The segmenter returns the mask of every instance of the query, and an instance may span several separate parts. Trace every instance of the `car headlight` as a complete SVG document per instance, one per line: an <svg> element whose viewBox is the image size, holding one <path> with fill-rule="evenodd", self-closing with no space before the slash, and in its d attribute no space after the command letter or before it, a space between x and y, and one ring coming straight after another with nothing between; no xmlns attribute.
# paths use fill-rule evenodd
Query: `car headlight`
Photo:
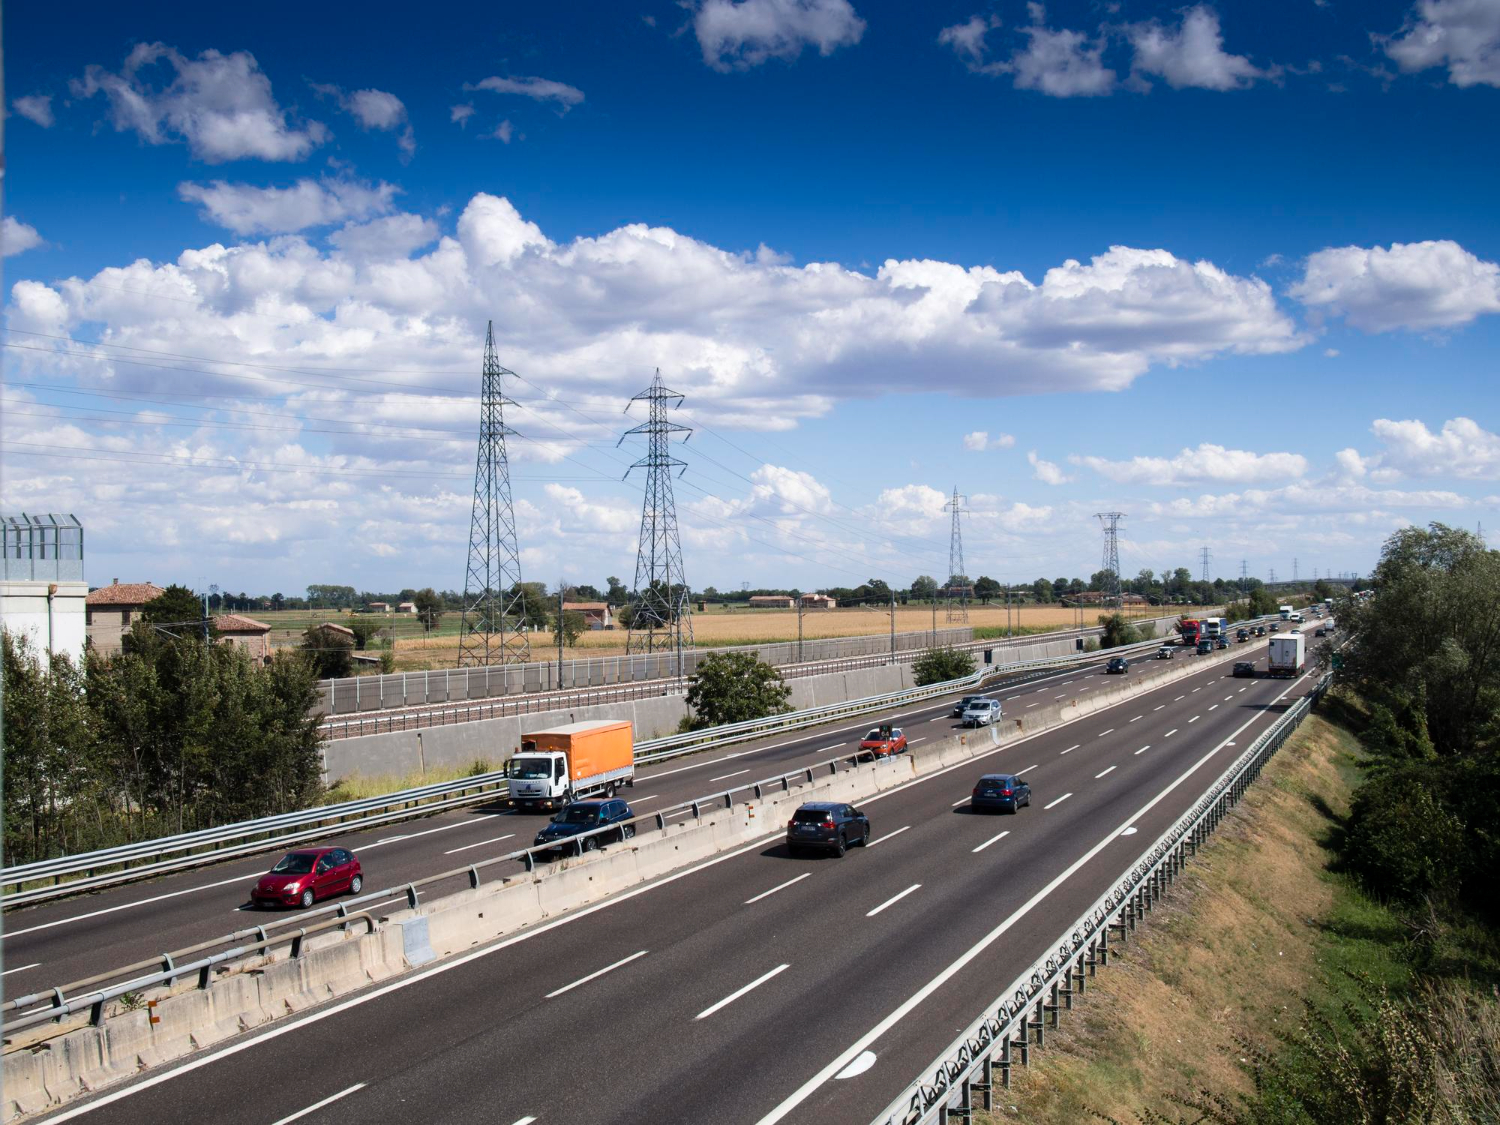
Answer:
<svg viewBox="0 0 1500 1125"><path fill-rule="evenodd" d="M283 889L285 893L295 894L300 890L300 883L296 882L293 882L286 885Z"/></svg>

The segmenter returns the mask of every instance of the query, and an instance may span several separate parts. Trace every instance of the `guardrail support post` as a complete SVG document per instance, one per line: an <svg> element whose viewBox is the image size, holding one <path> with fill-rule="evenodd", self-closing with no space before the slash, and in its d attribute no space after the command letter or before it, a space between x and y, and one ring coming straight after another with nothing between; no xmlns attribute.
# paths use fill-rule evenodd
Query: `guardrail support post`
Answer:
<svg viewBox="0 0 1500 1125"><path fill-rule="evenodd" d="M162 971L171 974L176 966L173 958L170 954L164 953L161 958L162 962ZM166 982L169 987L174 984L176 979L175 974L168 977ZM59 991L58 995L61 995Z"/></svg>
<svg viewBox="0 0 1500 1125"><path fill-rule="evenodd" d="M665 814L658 813L655 818L657 823L658 831L665 832L666 822Z"/></svg>
<svg viewBox="0 0 1500 1125"><path fill-rule="evenodd" d="M207 990L210 986L212 978L212 963L210 962L202 965L199 970L197 986L199 990Z"/></svg>
<svg viewBox="0 0 1500 1125"><path fill-rule="evenodd" d="M994 1061L987 1051L981 1065L981 1080L970 1084L971 1091L978 1091L980 1095L981 1108L988 1111L993 1109L993 1101L992 1092L994 1084L993 1077Z"/></svg>
<svg viewBox="0 0 1500 1125"><path fill-rule="evenodd" d="M1051 1002L1050 1006L1051 1026L1055 1029L1060 1026L1060 998L1059 1000L1060 986L1055 980L1051 986Z"/></svg>
<svg viewBox="0 0 1500 1125"><path fill-rule="evenodd" d="M300 958L302 954L303 942L306 935L306 927L299 929L291 941L290 957L294 959Z"/></svg>
<svg viewBox="0 0 1500 1125"><path fill-rule="evenodd" d="M104 1001L102 997L91 1005L90 1014L90 1023L96 1027L102 1025L104 1014Z"/></svg>
<svg viewBox="0 0 1500 1125"><path fill-rule="evenodd" d="M691 806L692 814L695 819L700 818L701 814L699 805L697 801L693 801Z"/></svg>
<svg viewBox="0 0 1500 1125"><path fill-rule="evenodd" d="M406 889L406 896L409 908L414 909L418 906L418 893L414 883L409 883Z"/></svg>
<svg viewBox="0 0 1500 1125"><path fill-rule="evenodd" d="M724 798L725 808L729 809L733 807L733 791L725 793Z"/></svg>
<svg viewBox="0 0 1500 1125"><path fill-rule="evenodd" d="M1035 1044L1040 1047L1045 1045L1045 1005L1043 1000L1038 999L1035 1006L1035 1019L1028 1021L1031 1028L1035 1033Z"/></svg>
<svg viewBox="0 0 1500 1125"><path fill-rule="evenodd" d="M528 872L534 871L535 861L532 851L528 850L523 853L523 861L525 870Z"/></svg>
<svg viewBox="0 0 1500 1125"><path fill-rule="evenodd" d="M1001 1073L1000 1081L1002 1088L1009 1088L1011 1073L1011 1038L1007 1032L1001 1046L1001 1055L999 1064Z"/></svg>
<svg viewBox="0 0 1500 1125"><path fill-rule="evenodd" d="M471 889L477 889L480 885L481 881L479 873L476 866L472 865L468 868L469 881Z"/></svg>

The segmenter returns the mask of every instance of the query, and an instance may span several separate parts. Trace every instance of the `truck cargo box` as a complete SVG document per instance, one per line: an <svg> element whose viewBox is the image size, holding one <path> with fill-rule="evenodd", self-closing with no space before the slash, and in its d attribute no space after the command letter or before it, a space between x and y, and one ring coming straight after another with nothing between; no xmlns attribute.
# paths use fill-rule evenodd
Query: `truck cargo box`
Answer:
<svg viewBox="0 0 1500 1125"><path fill-rule="evenodd" d="M571 781L577 782L621 771L633 772L633 730L630 721L608 720L591 720L522 734L522 753L556 751L566 753Z"/></svg>

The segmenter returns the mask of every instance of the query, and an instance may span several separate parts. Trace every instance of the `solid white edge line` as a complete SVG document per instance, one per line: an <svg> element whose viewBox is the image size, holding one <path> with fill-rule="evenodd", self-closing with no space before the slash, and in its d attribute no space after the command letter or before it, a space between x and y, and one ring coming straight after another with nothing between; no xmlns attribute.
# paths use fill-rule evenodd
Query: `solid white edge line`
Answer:
<svg viewBox="0 0 1500 1125"><path fill-rule="evenodd" d="M365 1087L366 1083L358 1083L340 1092L332 1095L305 1108L279 1120L273 1125L285 1125L308 1115Z"/></svg>
<svg viewBox="0 0 1500 1125"><path fill-rule="evenodd" d="M27 970L39 967L41 963L34 963L10 969L0 972L0 977Z"/></svg>
<svg viewBox="0 0 1500 1125"><path fill-rule="evenodd" d="M701 1020L715 1013L776 976L788 968L789 964L784 963L741 988L698 1014L694 1019Z"/></svg>
<svg viewBox="0 0 1500 1125"><path fill-rule="evenodd" d="M908 825L886 834L881 837L867 843L865 846L872 847L901 834L909 830L911 826Z"/></svg>
<svg viewBox="0 0 1500 1125"><path fill-rule="evenodd" d="M759 1120L755 1125L776 1125L854 1058L893 1027L1009 930L1088 862L1165 798L1219 752L1230 740L1225 741L1208 752L1119 826L1109 832L1097 843L947 967L867 1032L842 1053ZM1269 713L1262 712L1249 719L1231 734L1232 739ZM1292 690L1293 684L1274 700L1272 706Z"/></svg>
<svg viewBox="0 0 1500 1125"><path fill-rule="evenodd" d="M1006 837L1011 833L1007 830L1002 832L981 844L971 850L972 853L977 853L985 849L991 845Z"/></svg>
<svg viewBox="0 0 1500 1125"><path fill-rule="evenodd" d="M897 902L911 894L916 890L920 888L922 884L913 884L907 888L865 914L867 918L874 917Z"/></svg>
<svg viewBox="0 0 1500 1125"><path fill-rule="evenodd" d="M401 977L367 992L363 992L323 1009L308 1013L281 1026L272 1026L260 1033L195 1058L172 1069L160 1072L131 1085L102 1095L94 1100L61 1112L49 1118L49 1123L67 1121L100 1108L229 1056L254 1047L260 1044L388 994L422 982L431 977L447 972L571 922L653 890L764 846L768 842L784 835L784 830L774 832L736 849L723 853L694 866L675 872L544 923L433 966ZM1081 721L1090 716L1080 716L1048 729L993 748L961 763L939 769L903 785L877 794L863 803L868 804L960 769L972 768L974 763L1016 746ZM1136 814L1138 818L1196 769L1196 765ZM1023 914L1062 881L1061 876L1020 909ZM1273 706L1312 673L1308 673L1290 684L1269 706ZM827 1078L819 1078L797 1097L798 1102ZM1269 712L1263 711L1247 721L1235 735ZM872 1040L890 1026L887 1022L869 1035ZM1221 748L1217 747L1198 762L1199 766ZM1090 854L1064 874L1070 874L1095 852ZM765 1121L780 1120L784 1112ZM955 802L954 807L968 801L967 796L963 801ZM786 1106L786 1112L795 1106L794 1102ZM5 936L14 936L21 931L15 931ZM1098 846L1101 850L1109 837ZM36 928L47 928L59 922ZM981 950L976 948L973 952L976 956ZM182 891L164 897L174 897ZM104 912L126 908L122 906Z"/></svg>
<svg viewBox="0 0 1500 1125"><path fill-rule="evenodd" d="M576 980L546 995L545 999L552 999L598 978L647 954L648 950L641 950L612 964Z"/></svg>
<svg viewBox="0 0 1500 1125"><path fill-rule="evenodd" d="M1061 803L1073 795L1072 792L1068 792L1043 807L1044 811L1048 810L1056 805Z"/></svg>
<svg viewBox="0 0 1500 1125"><path fill-rule="evenodd" d="M1119 767L1112 765L1100 773L1095 775L1095 779L1100 779Z"/></svg>
<svg viewBox="0 0 1500 1125"><path fill-rule="evenodd" d="M806 872L757 895L747 900L742 904L747 905L755 903L775 893L811 876L811 872Z"/></svg>

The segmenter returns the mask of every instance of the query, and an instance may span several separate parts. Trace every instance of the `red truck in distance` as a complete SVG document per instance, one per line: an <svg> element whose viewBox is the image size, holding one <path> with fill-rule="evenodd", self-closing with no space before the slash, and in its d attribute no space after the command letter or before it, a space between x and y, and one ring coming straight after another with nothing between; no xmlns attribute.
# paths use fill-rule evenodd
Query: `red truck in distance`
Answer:
<svg viewBox="0 0 1500 1125"><path fill-rule="evenodd" d="M1177 628L1181 637L1182 644L1188 647L1195 647L1201 638L1202 624L1198 619L1184 619L1179 621Z"/></svg>

